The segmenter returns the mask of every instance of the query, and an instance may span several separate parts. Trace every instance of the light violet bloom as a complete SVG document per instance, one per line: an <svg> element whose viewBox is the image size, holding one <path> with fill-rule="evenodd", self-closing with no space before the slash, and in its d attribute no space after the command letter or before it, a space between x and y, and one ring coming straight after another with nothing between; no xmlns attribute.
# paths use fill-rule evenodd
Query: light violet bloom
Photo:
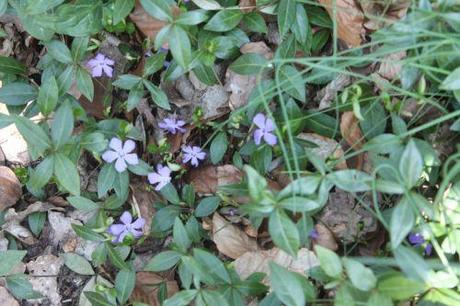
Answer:
<svg viewBox="0 0 460 306"><path fill-rule="evenodd" d="M253 123L259 128L255 130L254 135L254 140L256 145L260 145L262 138L263 138L265 142L271 146L274 146L277 142L277 137L272 133L275 129L274 121L269 118L266 118L265 114L259 113L253 118Z"/></svg>
<svg viewBox="0 0 460 306"><path fill-rule="evenodd" d="M159 164L156 168L157 170L158 171L154 172L148 174L148 179L150 183L150 184L155 185L156 183L155 190L159 191L171 181L171 169L169 169L169 167Z"/></svg>
<svg viewBox="0 0 460 306"><path fill-rule="evenodd" d="M129 139L124 144L121 140L117 138L112 138L109 144L109 148L112 150L108 150L102 155L102 159L108 163L111 163L115 161L115 167L116 171L120 173L125 171L129 165L135 165L139 163L138 157L135 153L131 153L135 148L135 142Z"/></svg>
<svg viewBox="0 0 460 306"><path fill-rule="evenodd" d="M167 131L172 134L176 134L177 132L181 132L182 134L186 130L182 127L185 125L185 121L181 120L177 120L175 117L171 116L172 117L164 118L163 121L158 124L160 128Z"/></svg>
<svg viewBox="0 0 460 306"><path fill-rule="evenodd" d="M87 65L91 69L91 73L93 77L101 77L104 73L109 77L113 77L113 69L114 61L107 57L103 54L102 53L98 53L95 58L89 60Z"/></svg>
<svg viewBox="0 0 460 306"><path fill-rule="evenodd" d="M195 146L185 146L182 148L183 156L183 163L186 163L190 161L193 166L196 167L199 165L199 160L204 160L206 156L206 153L202 151L201 147Z"/></svg>
<svg viewBox="0 0 460 306"><path fill-rule="evenodd" d="M120 217L121 224L112 224L108 229L108 233L114 236L113 243L122 243L124 239L128 234L132 234L133 237L137 239L143 235L143 226L145 225L145 221L142 217L133 222L131 214L126 210Z"/></svg>

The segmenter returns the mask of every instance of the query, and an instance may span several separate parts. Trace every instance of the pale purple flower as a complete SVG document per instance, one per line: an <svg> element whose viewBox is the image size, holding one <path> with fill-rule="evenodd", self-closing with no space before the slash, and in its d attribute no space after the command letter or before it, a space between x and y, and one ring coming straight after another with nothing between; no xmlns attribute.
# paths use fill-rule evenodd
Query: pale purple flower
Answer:
<svg viewBox="0 0 460 306"><path fill-rule="evenodd" d="M206 153L202 151L201 147L195 146L185 146L182 148L183 156L183 163L186 163L190 161L193 166L196 167L199 165L199 160L204 160L206 156Z"/></svg>
<svg viewBox="0 0 460 306"><path fill-rule="evenodd" d="M135 165L139 163L138 157L135 153L131 153L135 148L135 142L128 139L124 144L120 139L116 138L112 138L109 144L111 150L107 150L102 156L102 159L108 163L111 163L115 161L115 167L116 171L120 173L125 171L129 165L126 164Z"/></svg>
<svg viewBox="0 0 460 306"><path fill-rule="evenodd" d="M102 53L98 53L93 59L89 60L87 65L91 69L91 73L93 77L100 77L105 73L108 77L112 77L113 75L113 69L114 61L107 57L103 54Z"/></svg>
<svg viewBox="0 0 460 306"><path fill-rule="evenodd" d="M264 114L260 113L258 113L253 119L253 123L259 128L255 130L254 135L254 140L256 144L256 145L260 145L262 138L263 138L265 142L271 146L274 146L277 142L277 137L272 133L275 129L275 125L273 121L269 118L267 118Z"/></svg>
<svg viewBox="0 0 460 306"><path fill-rule="evenodd" d="M426 256L430 256L432 252L432 245L433 244L429 243L425 246L423 254Z"/></svg>
<svg viewBox="0 0 460 306"><path fill-rule="evenodd" d="M181 120L176 120L178 119L173 116L170 117L162 119L164 120L158 124L160 128L167 131L172 134L176 134L177 132L181 132L182 134L186 130L182 127L185 125L185 121Z"/></svg>
<svg viewBox="0 0 460 306"><path fill-rule="evenodd" d="M148 179L150 183L150 184L154 185L156 184L155 190L159 191L171 181L171 169L168 167L160 164L156 167L157 171L155 172L149 173L148 175Z"/></svg>
<svg viewBox="0 0 460 306"><path fill-rule="evenodd" d="M315 240L317 240L319 238L319 234L317 230L316 229L312 229L309 234L310 235L308 235L310 239Z"/></svg>
<svg viewBox="0 0 460 306"><path fill-rule="evenodd" d="M121 224L112 224L108 229L108 233L114 236L113 243L121 243L128 234L132 234L134 238L139 239L143 234L143 226L145 225L145 221L143 218L139 218L133 222L131 214L126 210L120 217Z"/></svg>
<svg viewBox="0 0 460 306"><path fill-rule="evenodd" d="M408 239L411 245L415 246L419 246L423 244L426 241L420 233L411 233L408 235Z"/></svg>

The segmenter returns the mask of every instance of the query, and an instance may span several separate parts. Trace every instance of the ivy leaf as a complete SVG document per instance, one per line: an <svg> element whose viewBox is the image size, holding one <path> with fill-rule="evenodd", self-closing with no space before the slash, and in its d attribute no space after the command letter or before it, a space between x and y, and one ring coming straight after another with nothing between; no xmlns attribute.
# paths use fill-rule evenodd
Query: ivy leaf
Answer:
<svg viewBox="0 0 460 306"><path fill-rule="evenodd" d="M177 26L172 26L169 32L169 43L170 49L174 59L176 60L179 65L186 70L191 62L192 55L191 50L191 46L189 38L186 32L181 27L176 25Z"/></svg>
<svg viewBox="0 0 460 306"><path fill-rule="evenodd" d="M243 17L243 15L241 11L237 9L223 9L214 15L208 22L204 27L205 30L216 32L224 32L229 31L236 27L239 24Z"/></svg>
<svg viewBox="0 0 460 306"><path fill-rule="evenodd" d="M76 166L65 154L57 152L55 155L54 173L55 173L57 180L64 188L72 194L79 196L80 194L80 178Z"/></svg>

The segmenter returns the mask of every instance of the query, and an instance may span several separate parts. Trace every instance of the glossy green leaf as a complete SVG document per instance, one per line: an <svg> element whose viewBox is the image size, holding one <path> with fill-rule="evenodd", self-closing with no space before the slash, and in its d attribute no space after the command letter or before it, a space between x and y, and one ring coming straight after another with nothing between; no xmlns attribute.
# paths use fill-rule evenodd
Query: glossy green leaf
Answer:
<svg viewBox="0 0 460 306"><path fill-rule="evenodd" d="M216 164L220 162L224 156L227 150L228 146L228 142L227 137L225 132L219 132L221 133L217 134L211 143L210 150L210 157L213 164Z"/></svg>
<svg viewBox="0 0 460 306"><path fill-rule="evenodd" d="M198 217L203 217L207 216L211 214L216 210L219 205L220 201L220 197L208 197L203 199L202 199L198 205L195 211L195 216Z"/></svg>
<svg viewBox="0 0 460 306"><path fill-rule="evenodd" d="M94 94L94 87L92 78L88 71L86 69L79 67L76 72L76 82L78 90L91 102L93 102Z"/></svg>
<svg viewBox="0 0 460 306"><path fill-rule="evenodd" d="M377 282L377 279L374 274L372 270L366 267L358 261L348 258L342 258L343 264L351 281L353 285L360 290L365 291L369 291L375 287Z"/></svg>
<svg viewBox="0 0 460 306"><path fill-rule="evenodd" d="M289 254L295 257L297 253L300 246L300 240L298 230L293 221L282 210L276 209L270 214L269 221L269 232L272 239L275 245Z"/></svg>
<svg viewBox="0 0 460 306"><path fill-rule="evenodd" d="M153 100L155 104L164 109L169 110L171 109L169 103L168 98L164 92L159 88L155 85L153 84L149 81L144 80L144 84L149 92L150 92L152 99Z"/></svg>
<svg viewBox="0 0 460 306"><path fill-rule="evenodd" d="M178 18L176 19L176 23L182 25L196 25L201 23L207 20L208 18L207 12L205 10L201 10L197 9L199 10L194 10L185 12L180 14Z"/></svg>
<svg viewBox="0 0 460 306"><path fill-rule="evenodd" d="M390 233L392 249L398 247L411 231L415 223L415 215L413 209L409 200L405 196L393 210L391 217L390 226Z"/></svg>
<svg viewBox="0 0 460 306"><path fill-rule="evenodd" d="M10 83L3 85L0 89L0 102L10 106L23 105L37 98L37 90L32 86L24 83L16 82L14 83Z"/></svg>
<svg viewBox="0 0 460 306"><path fill-rule="evenodd" d="M8 74L25 74L27 70L27 68L21 63L17 60L15 58L11 57L0 56L0 72ZM1 11L2 9L2 5L6 5L7 1L3 0L1 1L0 2L0 16L2 15ZM4 3L1 2L3 1Z"/></svg>
<svg viewBox="0 0 460 306"><path fill-rule="evenodd" d="M441 85L441 88L447 90L460 90L460 67L452 71L444 80Z"/></svg>
<svg viewBox="0 0 460 306"><path fill-rule="evenodd" d="M30 120L24 117L20 116L12 115L17 128L21 134L27 142L29 146L33 147L36 151L40 156L44 151L50 147L51 142L47 134L43 130L42 128Z"/></svg>
<svg viewBox="0 0 460 306"><path fill-rule="evenodd" d="M269 262L270 272L270 282L273 289L276 295L284 304L292 306L302 306L306 305L306 300L303 285L302 276L294 272L291 272L279 265L274 262Z"/></svg>
<svg viewBox="0 0 460 306"><path fill-rule="evenodd" d="M26 299L33 299L42 298L41 294L36 291L34 291L32 285L27 278L27 276L23 274L14 274L6 277L6 286L11 293L19 300Z"/></svg>
<svg viewBox="0 0 460 306"><path fill-rule="evenodd" d="M228 67L235 72L242 75L248 75L255 74L259 73L263 69L268 67L268 61L261 55L254 53L248 53L241 56Z"/></svg>
<svg viewBox="0 0 460 306"><path fill-rule="evenodd" d="M180 253L173 251L164 251L154 256L147 264L144 268L145 271L149 271L156 272L164 271L169 269L176 265L180 259L182 255Z"/></svg>
<svg viewBox="0 0 460 306"><path fill-rule="evenodd" d="M71 106L67 103L63 103L59 108L55 114L53 120L51 124L51 136L54 144L57 149L62 146L69 141L73 131L74 125L74 121L73 112Z"/></svg>
<svg viewBox="0 0 460 306"><path fill-rule="evenodd" d="M176 217L173 228L173 240L178 247L184 252L188 251L187 250L190 246L192 242L190 239L186 229L179 217Z"/></svg>
<svg viewBox="0 0 460 306"><path fill-rule="evenodd" d="M167 21L171 21L172 19L172 14L170 2L169 2L165 0L140 0L140 2L147 13L156 18L160 20Z"/></svg>
<svg viewBox="0 0 460 306"><path fill-rule="evenodd" d="M404 150L400 160L399 166L399 170L402 177L405 183L407 188L411 188L416 185L417 182L420 178L422 173L423 167L423 159L414 141L409 141Z"/></svg>
<svg viewBox="0 0 460 306"><path fill-rule="evenodd" d="M243 17L243 15L241 11L237 9L223 9L214 15L207 23L204 27L204 29L215 32L224 32L229 31L234 28L239 24Z"/></svg>
<svg viewBox="0 0 460 306"><path fill-rule="evenodd" d="M65 253L60 255L63 257L65 265L71 270L79 274L84 275L94 275L94 271L89 262L83 257L77 254L73 253Z"/></svg>
<svg viewBox="0 0 460 306"><path fill-rule="evenodd" d="M4 276L8 274L17 264L21 262L25 255L26 255L27 251L12 250L8 250L6 251L0 251L0 276Z"/></svg>
<svg viewBox="0 0 460 306"><path fill-rule="evenodd" d="M73 229L78 236L86 240L93 241L104 241L105 237L89 228L87 226L75 224L71 224L72 229Z"/></svg>
<svg viewBox="0 0 460 306"><path fill-rule="evenodd" d="M182 68L187 70L192 60L191 45L190 40L187 34L183 28L177 25L171 27L168 37L169 37L169 46L173 57Z"/></svg>
<svg viewBox="0 0 460 306"><path fill-rule="evenodd" d="M290 26L295 19L296 17L296 1L294 0L280 0L278 6L278 12L277 16L279 32L281 36L284 36L287 32L288 31Z"/></svg>
<svg viewBox="0 0 460 306"><path fill-rule="evenodd" d="M92 201L84 197L78 196L69 196L71 197L67 197L67 200L72 206L81 211L91 211L99 209L99 205Z"/></svg>
<svg viewBox="0 0 460 306"><path fill-rule="evenodd" d="M68 47L61 41L57 40L53 40L45 44L47 48L49 54L56 60L62 63L66 64L70 64L74 61L73 60L71 53Z"/></svg>
<svg viewBox="0 0 460 306"><path fill-rule="evenodd" d="M45 79L40 88L39 91L37 102L41 111L46 117L54 111L58 102L59 94L59 89L58 84L55 77L52 76L46 79Z"/></svg>
<svg viewBox="0 0 460 306"><path fill-rule="evenodd" d="M260 14L256 12L251 12L243 15L243 21L246 26L250 31L254 32L263 33L267 33L267 27L264 19L261 14Z"/></svg>
<svg viewBox="0 0 460 306"><path fill-rule="evenodd" d="M134 289L136 280L136 273L135 271L123 269L117 273L115 280L115 288L117 295L117 300L122 304L126 303L130 297Z"/></svg>
<svg viewBox="0 0 460 306"><path fill-rule="evenodd" d="M323 271L329 276L333 278L339 278L341 275L343 270L342 265L340 259L338 255L332 251L319 245L315 245L315 251L317 256L320 262L320 265Z"/></svg>
<svg viewBox="0 0 460 306"><path fill-rule="evenodd" d="M31 173L28 183L33 189L39 189L43 187L48 183L51 178L53 174L54 166L54 157L55 156L51 155L45 158Z"/></svg>
<svg viewBox="0 0 460 306"><path fill-rule="evenodd" d="M306 97L306 93L305 84L302 76L293 65L283 65L279 71L279 77L281 88L286 91L289 95L298 100L305 102Z"/></svg>
<svg viewBox="0 0 460 306"><path fill-rule="evenodd" d="M61 186L71 193L71 194L79 196L80 194L80 177L78 173L76 165L65 155L62 153L56 153L55 156L54 174L56 175L57 180Z"/></svg>
<svg viewBox="0 0 460 306"><path fill-rule="evenodd" d="M127 17L134 7L135 3L135 0L115 0L114 4L113 15L113 24L115 25L122 21L125 17Z"/></svg>

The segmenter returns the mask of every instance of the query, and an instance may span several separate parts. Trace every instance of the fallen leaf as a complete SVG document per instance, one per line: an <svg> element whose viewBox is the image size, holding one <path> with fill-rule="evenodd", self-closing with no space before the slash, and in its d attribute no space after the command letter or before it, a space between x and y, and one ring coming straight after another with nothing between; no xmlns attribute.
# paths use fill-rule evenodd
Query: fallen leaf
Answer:
<svg viewBox="0 0 460 306"><path fill-rule="evenodd" d="M157 297L159 286L160 284L165 282L167 287L167 297L170 297L176 293L179 289L177 282L173 279L169 278L165 278L155 273L149 272L138 272L136 275L136 284L130 299L133 301L144 303L151 306L159 306L161 305Z"/></svg>
<svg viewBox="0 0 460 306"><path fill-rule="evenodd" d="M312 148L311 151L319 156L322 160L326 161L329 158L339 161L334 168L339 169L347 169L346 161L342 158L344 158L344 152L342 148L338 142L332 139L313 133L302 133L297 136L300 139L308 141L313 143L317 145L317 148Z"/></svg>
<svg viewBox="0 0 460 306"><path fill-rule="evenodd" d="M10 162L10 163L19 164L23 166L27 166L31 162L30 157L28 153L28 147L26 142L22 136L19 132L14 124L12 124L0 130L0 146L6 160ZM9 113L6 107L6 104L0 103L0 113L8 115Z"/></svg>
<svg viewBox="0 0 460 306"><path fill-rule="evenodd" d="M352 83L352 78L348 75L344 74L340 74L326 86L319 91L318 90L317 94L314 100L319 101L319 108L320 110L328 108L331 106L331 102L337 97L337 93Z"/></svg>
<svg viewBox="0 0 460 306"><path fill-rule="evenodd" d="M254 251L258 250L258 246L256 241L248 236L244 231L226 221L224 218L217 213L214 213L212 221L212 239L216 245L217 249L223 254L228 257L235 259L239 257L243 254L250 251Z"/></svg>
<svg viewBox="0 0 460 306"><path fill-rule="evenodd" d="M272 59L274 55L272 50L267 46L265 42L261 41L259 42L250 42L245 44L241 46L240 51L243 54L254 53L259 54L263 56L268 60Z"/></svg>
<svg viewBox="0 0 460 306"><path fill-rule="evenodd" d="M38 292L49 300L49 305L56 306L61 305L61 297L59 293L57 281L57 276L63 264L62 259L53 255L42 255L31 261L26 264L29 275L28 279L31 283L34 290ZM41 304L44 300L42 297L41 299L32 300Z"/></svg>
<svg viewBox="0 0 460 306"><path fill-rule="evenodd" d="M410 6L411 2L410 0L403 0L381 1L359 0L358 2L360 5L367 20L364 23L364 27L370 30L377 30L385 26L389 26L406 15L407 11Z"/></svg>
<svg viewBox="0 0 460 306"><path fill-rule="evenodd" d="M248 13L254 11L256 8L256 0L240 0L238 5L243 13Z"/></svg>
<svg viewBox="0 0 460 306"><path fill-rule="evenodd" d="M190 170L187 176L187 180L192 184L196 192L202 194L213 194L217 192L218 185L219 186L239 183L243 177L243 173L239 169L232 165L225 165L221 166L207 166L196 168Z"/></svg>
<svg viewBox="0 0 460 306"><path fill-rule="evenodd" d="M315 230L316 230L318 234L318 238L313 240L312 247L316 246L314 245L319 245L329 249L333 251L335 251L339 248L335 240L333 233L325 226L319 223L315 225Z"/></svg>
<svg viewBox="0 0 460 306"><path fill-rule="evenodd" d="M236 259L233 263L236 271L241 278L245 279L255 272L262 272L267 274L267 276L263 282L268 285L268 276L270 275L269 262L274 262L279 265L286 268L291 271L299 273L303 275L310 269L320 265L315 253L305 248L303 248L298 251L297 258L295 258L276 247L269 250L247 252Z"/></svg>
<svg viewBox="0 0 460 306"><path fill-rule="evenodd" d="M17 300L11 295L5 287L1 286L0 287L0 305L5 306L19 306L19 304Z"/></svg>
<svg viewBox="0 0 460 306"><path fill-rule="evenodd" d="M338 37L346 43L350 47L356 47L360 45L362 41L361 36L366 32L363 26L364 18L363 14L356 4L353 0L335 0L336 7L337 33ZM334 1L332 0L319 0L320 3L325 7L332 19L334 19L334 13L333 9Z"/></svg>
<svg viewBox="0 0 460 306"><path fill-rule="evenodd" d="M143 181L137 180L130 184L132 192L132 202L136 204L139 209L140 215L146 222L143 229L145 233L149 233L151 227L152 219L155 213L154 203L161 202L161 198L155 191L146 189L148 185Z"/></svg>
<svg viewBox="0 0 460 306"><path fill-rule="evenodd" d="M0 212L16 204L19 199L21 198L22 194L22 188L21 184L13 171L9 168L5 166L0 166Z"/></svg>
<svg viewBox="0 0 460 306"><path fill-rule="evenodd" d="M364 138L362 134L361 130L359 126L359 120L355 116L353 111L347 111L342 114L340 124L340 130L343 137L349 146L355 150L360 150L364 143Z"/></svg>
<svg viewBox="0 0 460 306"><path fill-rule="evenodd" d="M399 75L402 69L402 64L403 64L402 60L406 57L406 51L402 51L390 54L384 57L378 71L378 74L384 78L391 81L399 77Z"/></svg>
<svg viewBox="0 0 460 306"><path fill-rule="evenodd" d="M129 15L131 20L135 23L138 28L144 35L152 40L156 37L157 33L166 25L166 22L157 19L149 15L144 9L138 0L137 0L135 8L133 12Z"/></svg>

